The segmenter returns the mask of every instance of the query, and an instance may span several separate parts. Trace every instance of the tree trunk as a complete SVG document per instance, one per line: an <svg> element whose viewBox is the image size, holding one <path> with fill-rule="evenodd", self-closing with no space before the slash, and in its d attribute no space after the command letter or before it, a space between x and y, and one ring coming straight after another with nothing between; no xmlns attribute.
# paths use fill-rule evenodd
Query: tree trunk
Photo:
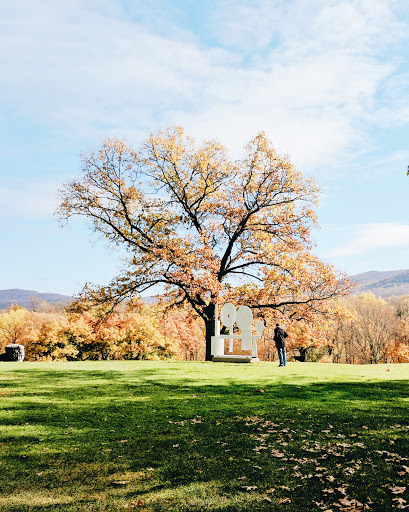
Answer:
<svg viewBox="0 0 409 512"><path fill-rule="evenodd" d="M204 311L205 315L204 322L205 320L205 328L206 346L205 361L212 361L211 346L211 338L215 333L215 304L210 304L205 307Z"/></svg>

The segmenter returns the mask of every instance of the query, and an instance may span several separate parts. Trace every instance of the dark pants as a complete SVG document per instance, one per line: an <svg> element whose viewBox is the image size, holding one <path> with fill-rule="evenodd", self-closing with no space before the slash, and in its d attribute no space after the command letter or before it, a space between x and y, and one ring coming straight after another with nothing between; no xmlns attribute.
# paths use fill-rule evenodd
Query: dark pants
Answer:
<svg viewBox="0 0 409 512"><path fill-rule="evenodd" d="M277 348L278 354L280 366L286 366L286 351L285 346L280 348L278 346Z"/></svg>

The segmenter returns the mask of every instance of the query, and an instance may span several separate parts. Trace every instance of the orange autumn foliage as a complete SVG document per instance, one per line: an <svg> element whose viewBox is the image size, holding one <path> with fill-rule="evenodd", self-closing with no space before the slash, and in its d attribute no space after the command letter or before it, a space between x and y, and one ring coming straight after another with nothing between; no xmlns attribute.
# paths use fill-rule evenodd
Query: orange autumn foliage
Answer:
<svg viewBox="0 0 409 512"><path fill-rule="evenodd" d="M189 308L179 308L171 310L166 313L161 321L161 329L165 336L171 339L176 340L179 346L183 359L188 360L194 360L203 359L205 350L204 341L204 334L199 317Z"/></svg>
<svg viewBox="0 0 409 512"><path fill-rule="evenodd" d="M160 318L151 313L117 312L101 317L100 312L85 311L78 313L40 313L19 308L18 315L13 311L0 314L0 325L8 329L6 334L0 329L0 342L2 346L10 342L16 342L25 346L26 360L45 360L50 361L94 359L163 359L180 356L180 349L177 341L164 335L160 326ZM13 326L13 339L7 334Z"/></svg>
<svg viewBox="0 0 409 512"><path fill-rule="evenodd" d="M256 309L277 311L291 319L305 319L321 310L325 313L332 298L345 294L349 287L348 280L311 253L311 230L317 223L314 209L319 190L314 180L304 178L287 157L279 155L263 132L250 141L241 160L233 161L219 142L210 140L197 147L180 127L173 127L150 136L137 150L122 140L107 139L98 148L82 156L82 175L64 186L61 192L58 214L63 221L75 215L86 217L97 234L104 236L110 245L122 247L126 253L126 269L107 286L96 287L87 283L80 297L95 304L116 304L159 284L165 287L165 293L177 304L188 304L204 320L206 340L206 360L211 359L211 338L214 328L215 304L221 304L231 297Z"/></svg>
<svg viewBox="0 0 409 512"><path fill-rule="evenodd" d="M388 347L387 351L387 355L388 361L395 363L409 363L409 319L406 314L405 317L400 319L399 324L396 330L394 338L391 343Z"/></svg>

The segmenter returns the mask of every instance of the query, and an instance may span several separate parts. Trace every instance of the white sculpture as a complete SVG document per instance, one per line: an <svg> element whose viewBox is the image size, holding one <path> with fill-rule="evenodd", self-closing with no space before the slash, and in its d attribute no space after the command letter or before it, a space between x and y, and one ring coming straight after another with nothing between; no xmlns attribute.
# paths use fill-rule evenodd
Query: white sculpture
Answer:
<svg viewBox="0 0 409 512"><path fill-rule="evenodd" d="M251 350L253 359L257 358L257 340L260 339L265 327L261 319L256 323L255 328L258 334L252 335L252 328L253 314L250 308L246 306L241 306L236 312L236 307L231 303L227 303L223 305L220 314L220 322L218 316L218 307L216 304L215 319L215 334L212 338L212 343L211 347L213 358L218 358L227 357L224 353L224 340L229 340L229 353L233 352L233 339L241 339L241 350ZM220 334L221 324L229 328L229 335L224 335ZM235 322L241 331L241 334L232 334ZM236 358L245 357L247 356L236 356Z"/></svg>

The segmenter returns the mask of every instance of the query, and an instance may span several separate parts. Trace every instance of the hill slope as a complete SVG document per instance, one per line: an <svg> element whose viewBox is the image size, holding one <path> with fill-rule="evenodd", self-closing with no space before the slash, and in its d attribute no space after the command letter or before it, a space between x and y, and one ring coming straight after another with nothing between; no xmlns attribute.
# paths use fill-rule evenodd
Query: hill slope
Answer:
<svg viewBox="0 0 409 512"><path fill-rule="evenodd" d="M354 291L355 294L366 292L371 292L378 296L386 298L393 296L409 295L409 269L389 271L370 271L356 275L350 276L350 280L360 285ZM12 304L17 304L30 310L33 309L33 301L37 302L45 301L53 305L65 305L69 304L73 301L73 297L55 293L41 293L33 290L13 289L8 289L4 290L0 290L0 310L6 309ZM148 296L142 298L143 302L150 304L155 302L157 298Z"/></svg>
<svg viewBox="0 0 409 512"><path fill-rule="evenodd" d="M33 309L33 303L45 301L53 305L65 305L70 303L73 301L73 297L55 293L41 293L32 290L12 289L7 289L5 290L0 290L0 310L8 308L12 304L16 304L30 310Z"/></svg>
<svg viewBox="0 0 409 512"><path fill-rule="evenodd" d="M13 304L21 306L29 310L33 310L33 305L40 302L45 301L52 305L59 306L64 306L70 304L74 299L74 297L55 293L41 293L33 290L13 289L7 289L5 290L0 290L0 310L6 309ZM152 296L142 297L142 301L147 304L153 304L157 302L157 298Z"/></svg>
<svg viewBox="0 0 409 512"><path fill-rule="evenodd" d="M359 286L354 293L371 292L377 296L381 296L385 298L393 296L399 296L409 294L409 269L403 269L405 270L385 271L371 271L355 275L350 277L352 282L357 282Z"/></svg>

